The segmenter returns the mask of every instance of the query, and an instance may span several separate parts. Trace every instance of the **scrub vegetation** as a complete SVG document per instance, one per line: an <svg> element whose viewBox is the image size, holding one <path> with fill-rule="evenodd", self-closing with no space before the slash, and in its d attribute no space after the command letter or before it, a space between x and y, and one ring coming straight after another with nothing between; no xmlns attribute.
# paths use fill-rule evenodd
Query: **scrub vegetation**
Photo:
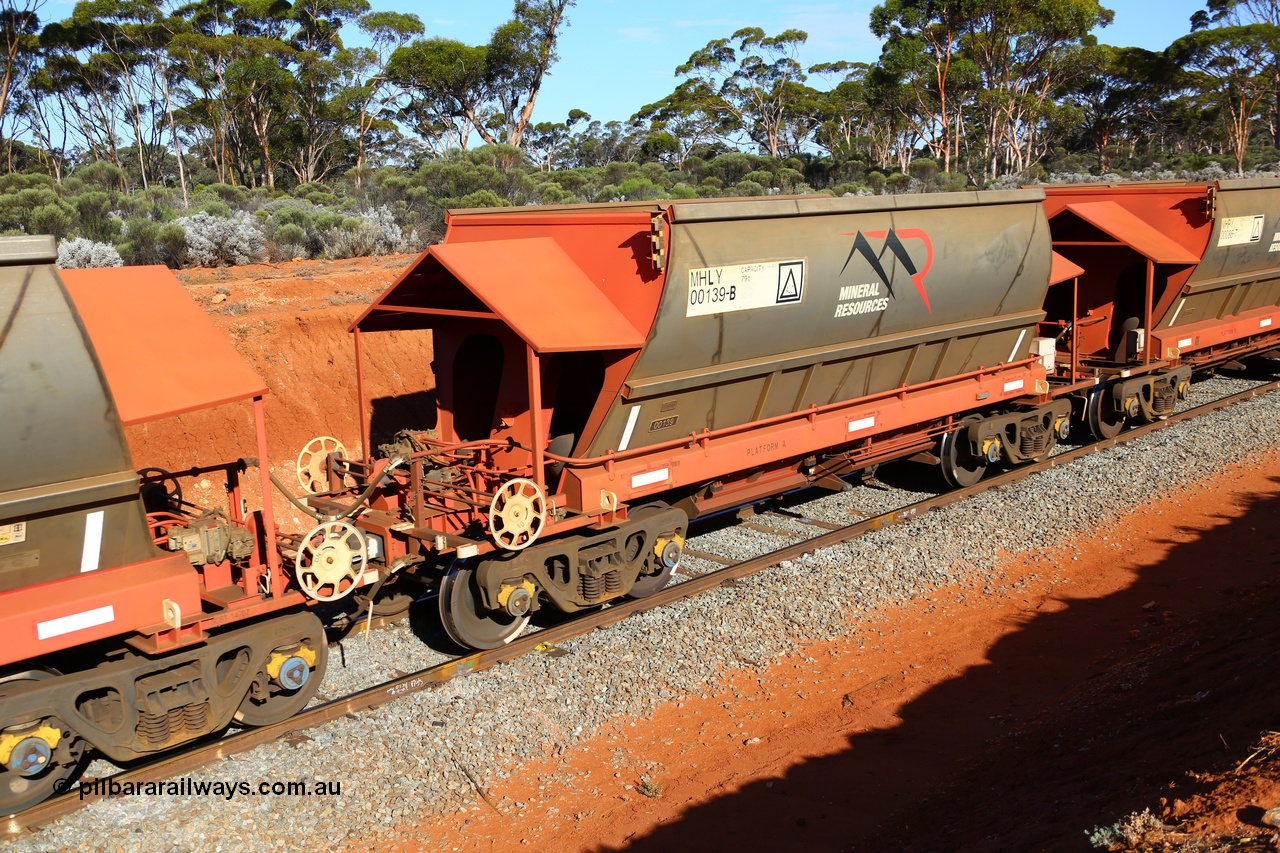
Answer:
<svg viewBox="0 0 1280 853"><path fill-rule="evenodd" d="M47 233L76 242L66 255L76 263L159 263L180 267L414 251L440 238L448 208L822 192L851 195L1009 187L1028 182L1227 177L1272 168L1280 159L1280 0L1212 0L1186 24L1188 33L1161 51L1105 45L1091 33L1111 22L1114 14L1094 0L887 0L868 16L883 49L877 62L803 62L807 33L745 27L698 49L674 71L672 92L622 121L600 121L577 109L560 121L538 120L537 100L573 11L574 0L518 0L486 44L470 45L431 35L419 17L375 9L367 0L82 0L60 21L48 0L7 0L0 13L0 233Z"/></svg>

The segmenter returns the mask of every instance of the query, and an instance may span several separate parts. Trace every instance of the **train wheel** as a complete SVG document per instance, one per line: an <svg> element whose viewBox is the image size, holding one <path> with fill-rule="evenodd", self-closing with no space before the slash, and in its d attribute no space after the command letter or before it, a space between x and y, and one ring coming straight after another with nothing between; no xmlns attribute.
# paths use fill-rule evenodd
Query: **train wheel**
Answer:
<svg viewBox="0 0 1280 853"><path fill-rule="evenodd" d="M397 616L405 612L416 599L412 592L406 589L406 583L394 586L390 583L380 591L373 603L373 617L378 618L387 618ZM356 600L359 606L359 613L367 617L369 603L367 595L357 594Z"/></svg>
<svg viewBox="0 0 1280 853"><path fill-rule="evenodd" d="M6 749L8 760L0 766L0 815L9 815L31 807L62 791L61 783L70 778L79 764L85 749L85 742L56 721L39 720L26 726L9 726L9 721L0 719L0 742ZM55 677L60 673L45 669L29 669L0 676L0 704L8 691L12 691L20 684ZM49 735L56 730L58 742L51 748Z"/></svg>
<svg viewBox="0 0 1280 853"><path fill-rule="evenodd" d="M481 607L479 593L476 588L474 565L456 561L449 569L442 580L438 598L440 614L444 629L452 640L462 646L475 649L495 649L507 644L522 632L529 620L529 613L516 617L500 610L488 610Z"/></svg>
<svg viewBox="0 0 1280 853"><path fill-rule="evenodd" d="M314 627L293 642L274 650L257 676L234 716L236 722L246 726L257 727L271 725L286 719L301 711L315 695L325 675L328 650L327 640L322 623L313 616Z"/></svg>
<svg viewBox="0 0 1280 853"><path fill-rule="evenodd" d="M1115 437L1123 427L1125 419L1124 413L1114 411L1107 396L1107 386L1097 386L1090 393L1086 404L1085 415L1086 426L1094 437L1101 440Z"/></svg>
<svg viewBox="0 0 1280 853"><path fill-rule="evenodd" d="M966 432L970 426L981 421L980 416L972 415L964 419L960 428L944 434L939 441L939 450L940 468L944 481L952 487L965 488L976 484L986 472L989 463L984 457L972 455L968 450L967 441L962 440L962 434Z"/></svg>

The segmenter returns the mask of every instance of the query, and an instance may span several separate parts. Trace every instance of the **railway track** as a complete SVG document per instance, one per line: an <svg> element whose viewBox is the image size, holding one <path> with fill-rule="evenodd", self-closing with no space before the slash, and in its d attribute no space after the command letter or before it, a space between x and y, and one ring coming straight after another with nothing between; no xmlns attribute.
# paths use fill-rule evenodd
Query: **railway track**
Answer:
<svg viewBox="0 0 1280 853"><path fill-rule="evenodd" d="M729 564L690 576L649 597L616 604L575 619L523 635L500 649L464 655L315 706L275 725L241 731L195 747L109 776L117 783L142 783L164 780L350 714L363 712L460 676L476 672L624 620L634 614L674 603L813 551L847 542L879 529L905 523L930 512L1030 476L1133 441L1147 435L1280 388L1280 381L1271 381L1180 412L1164 420L1132 428L1113 438L1065 450L1046 460L988 476L975 485L937 495L841 526L782 513L786 517L822 532L744 561L727 561L717 555L691 551L686 553L710 565ZM75 789L0 822L0 837L15 837L68 815L105 796L101 793L82 796ZM375 618L372 625L386 625L392 620ZM790 535L771 530L776 535Z"/></svg>

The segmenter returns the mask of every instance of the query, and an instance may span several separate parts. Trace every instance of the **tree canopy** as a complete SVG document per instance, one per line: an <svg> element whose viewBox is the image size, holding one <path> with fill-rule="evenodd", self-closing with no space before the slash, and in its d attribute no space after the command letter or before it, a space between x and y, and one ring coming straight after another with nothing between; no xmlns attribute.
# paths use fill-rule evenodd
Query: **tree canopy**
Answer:
<svg viewBox="0 0 1280 853"><path fill-rule="evenodd" d="M576 0L512 0L511 13L478 45L433 34L416 15L377 10L373 0L81 0L59 18L47 0L5 0L0 6L0 138L7 171L46 174L56 186L91 165L111 166L111 187L120 192L174 187L186 207L200 187L223 184L273 192L348 182L358 189L383 166L418 168L486 145L489 154L548 175L621 163L652 164L673 177L644 179L664 191L710 193L836 186L851 179L879 192L934 174L939 186L979 186L1066 169L1098 173L1219 157L1239 171L1280 155L1280 0L1212 0L1187 23L1187 33L1161 52L1101 43L1092 35L1114 18L1097 0L885 0L871 10L866 25L882 44L877 61L804 63L808 33L748 26L707 42L674 70L671 91L623 120L601 121L575 108L562 120L538 115L539 97L562 52ZM581 198L576 181L558 176L550 197ZM740 155L764 156L778 168L739 170ZM725 157L723 168L703 169Z"/></svg>

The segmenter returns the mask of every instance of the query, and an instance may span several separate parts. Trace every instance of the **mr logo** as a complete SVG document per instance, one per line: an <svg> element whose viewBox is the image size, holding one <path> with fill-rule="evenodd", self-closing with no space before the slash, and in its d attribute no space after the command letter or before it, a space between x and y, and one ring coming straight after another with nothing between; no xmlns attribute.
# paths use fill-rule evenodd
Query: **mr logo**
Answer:
<svg viewBox="0 0 1280 853"><path fill-rule="evenodd" d="M855 240L841 270L842 275L855 254L860 254L869 264L885 285L890 296L896 299L891 280L880 260L889 251L909 274L929 314L931 309L924 282L930 271L933 260L933 249L931 240L924 230L912 228L883 231L845 232L840 236L854 236ZM903 243L904 240L919 240L924 243L926 258L923 266L919 271ZM868 238L876 239L885 238L879 254L874 250Z"/></svg>
<svg viewBox="0 0 1280 853"><path fill-rule="evenodd" d="M804 281L804 261L793 261L780 263L777 293L775 304L780 304L800 302L802 298Z"/></svg>

